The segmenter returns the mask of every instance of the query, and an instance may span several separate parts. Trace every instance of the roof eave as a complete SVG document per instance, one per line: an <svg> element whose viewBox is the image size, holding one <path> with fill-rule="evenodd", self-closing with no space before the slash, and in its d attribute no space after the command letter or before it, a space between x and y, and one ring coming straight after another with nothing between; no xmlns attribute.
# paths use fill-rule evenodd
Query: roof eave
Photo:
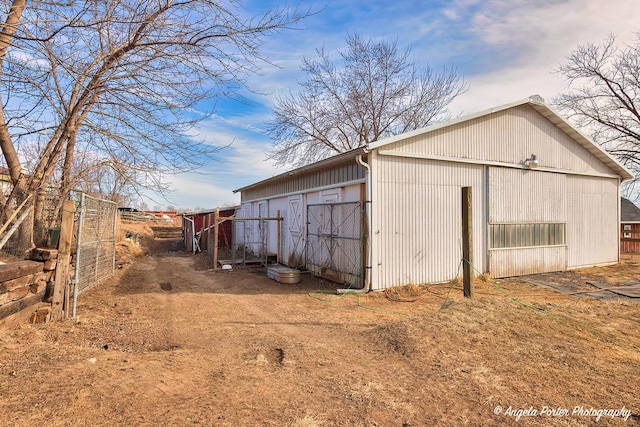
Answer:
<svg viewBox="0 0 640 427"><path fill-rule="evenodd" d="M593 155L612 169L620 176L622 181L635 178L630 170L616 160L596 143L592 140L580 132L561 116L548 106L544 104L531 103L531 106L553 123L560 129L579 143Z"/></svg>
<svg viewBox="0 0 640 427"><path fill-rule="evenodd" d="M288 179L295 175L325 168L343 162L351 157L355 158L358 154L365 154L367 151L363 146L343 153L338 154L334 156L282 173L252 184L233 190L233 193L237 193L261 186L271 182L275 182L284 179Z"/></svg>
<svg viewBox="0 0 640 427"><path fill-rule="evenodd" d="M598 145L575 128L561 116L548 106L541 97L537 95L536 95L517 101L488 109L475 113L463 116L447 121L435 124L406 133L386 138L370 144L369 149L373 150L405 139L421 135L458 124L519 106L524 105L529 105L557 126L581 145L620 176L622 181L633 179L634 175L625 167L616 160Z"/></svg>

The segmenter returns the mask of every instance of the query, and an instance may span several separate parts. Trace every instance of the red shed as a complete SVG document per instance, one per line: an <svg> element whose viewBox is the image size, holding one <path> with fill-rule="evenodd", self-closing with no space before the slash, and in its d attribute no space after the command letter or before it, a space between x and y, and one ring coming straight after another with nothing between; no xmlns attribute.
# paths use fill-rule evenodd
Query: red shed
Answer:
<svg viewBox="0 0 640 427"><path fill-rule="evenodd" d="M625 198L621 198L621 210L620 233L621 242L620 245L620 251L626 253L636 253L640 252L640 209L631 201Z"/></svg>
<svg viewBox="0 0 640 427"><path fill-rule="evenodd" d="M216 209L182 214L183 237L187 250L195 253L207 250L208 239L209 233L213 233L214 220ZM222 248L230 248L232 243L232 237L233 227L230 221L221 222L218 237L218 245ZM236 211L237 207L225 207L219 208L219 216L226 217L234 216Z"/></svg>

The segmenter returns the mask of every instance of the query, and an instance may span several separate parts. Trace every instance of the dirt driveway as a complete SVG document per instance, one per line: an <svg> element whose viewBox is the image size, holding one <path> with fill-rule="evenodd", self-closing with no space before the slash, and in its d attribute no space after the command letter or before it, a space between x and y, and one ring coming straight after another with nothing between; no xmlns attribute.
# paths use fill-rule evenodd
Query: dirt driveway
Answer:
<svg viewBox="0 0 640 427"><path fill-rule="evenodd" d="M524 283L504 282L499 289L487 282L478 282L476 300L462 300L459 286L441 286L407 288L394 292L342 297L309 291L332 288L331 284L305 275L300 285L283 285L266 278L263 270L210 271L202 266L201 259L181 252L176 241L156 241L151 253L119 272L118 278L91 289L78 300L79 319L56 324L25 326L0 332L0 425L93 426L283 426L570 425L640 425L640 304L622 299L602 301L590 298L579 299Z"/></svg>

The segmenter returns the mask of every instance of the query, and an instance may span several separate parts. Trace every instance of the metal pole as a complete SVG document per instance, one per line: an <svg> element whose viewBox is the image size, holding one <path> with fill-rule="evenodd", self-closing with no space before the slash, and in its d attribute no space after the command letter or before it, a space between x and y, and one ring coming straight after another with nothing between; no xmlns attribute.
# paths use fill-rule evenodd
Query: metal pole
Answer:
<svg viewBox="0 0 640 427"><path fill-rule="evenodd" d="M84 213L85 203L85 193L81 193L80 212L78 222L77 245L76 258L75 262L74 285L74 293L73 300L72 317L76 318L76 312L78 293L80 263L81 251L82 233Z"/></svg>
<svg viewBox="0 0 640 427"><path fill-rule="evenodd" d="M102 225L100 207L94 207L94 209L97 213L96 241L96 245L94 265L94 278L93 283L97 283L99 276L99 267L100 249L102 242L102 236L100 235L101 225ZM90 196L95 203L98 200Z"/></svg>
<svg viewBox="0 0 640 427"><path fill-rule="evenodd" d="M117 210L117 206L114 202L112 205L113 210L112 221L113 219L112 238L113 242L112 247L112 267L111 276L115 276L116 250L116 244L117 222L117 216L118 212Z"/></svg>

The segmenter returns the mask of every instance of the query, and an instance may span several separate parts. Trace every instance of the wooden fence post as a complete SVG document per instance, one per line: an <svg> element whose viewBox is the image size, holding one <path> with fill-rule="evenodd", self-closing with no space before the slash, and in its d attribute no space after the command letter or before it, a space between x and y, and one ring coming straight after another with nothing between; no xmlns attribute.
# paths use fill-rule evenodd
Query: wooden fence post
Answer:
<svg viewBox="0 0 640 427"><path fill-rule="evenodd" d="M214 263L213 267L215 271L218 267L217 265L218 263L218 249L219 227L219 216L220 218L219 208L217 207L215 211L214 222L214 240L213 263Z"/></svg>
<svg viewBox="0 0 640 427"><path fill-rule="evenodd" d="M52 300L51 321L59 320L63 318L63 304L67 290L68 273L70 265L70 260L74 223L75 201L65 201L63 205L62 218L58 248L58 259L55 274L53 295ZM69 307L64 307L67 315L69 314Z"/></svg>
<svg viewBox="0 0 640 427"><path fill-rule="evenodd" d="M281 219L280 221L281 215L281 211L277 209L277 215L276 215L278 219L277 222L277 249L276 253L277 257L276 262L278 264L280 263L281 253Z"/></svg>
<svg viewBox="0 0 640 427"><path fill-rule="evenodd" d="M464 297L468 298L472 298L474 294L474 275L472 266L473 262L473 232L472 209L472 187L462 187L462 244L463 260L463 287Z"/></svg>

